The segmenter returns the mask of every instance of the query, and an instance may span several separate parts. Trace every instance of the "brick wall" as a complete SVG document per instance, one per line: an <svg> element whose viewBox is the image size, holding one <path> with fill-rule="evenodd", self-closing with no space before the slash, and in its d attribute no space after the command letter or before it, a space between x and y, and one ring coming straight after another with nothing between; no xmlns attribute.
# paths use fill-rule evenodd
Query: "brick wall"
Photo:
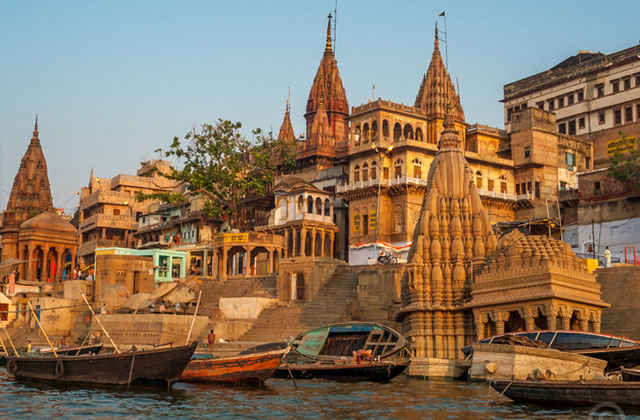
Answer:
<svg viewBox="0 0 640 420"><path fill-rule="evenodd" d="M597 281L601 284L602 298L605 302L611 304L611 308L605 308L602 312L601 332L624 336L640 340L640 266L620 266L609 268L603 268L596 270Z"/></svg>

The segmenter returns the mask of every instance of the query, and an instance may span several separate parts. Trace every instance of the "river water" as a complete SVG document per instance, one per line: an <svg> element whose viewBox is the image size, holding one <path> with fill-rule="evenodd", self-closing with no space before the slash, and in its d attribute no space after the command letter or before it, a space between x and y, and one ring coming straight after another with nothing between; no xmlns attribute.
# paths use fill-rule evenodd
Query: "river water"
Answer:
<svg viewBox="0 0 640 420"><path fill-rule="evenodd" d="M393 382L384 384L368 383L343 383L319 380L306 381L297 380L297 390L291 380L272 379L260 387L203 385L175 383L171 391L148 391L100 388L60 387L15 381L0 368L0 418L23 419L163 419L414 419L623 419L620 415L595 414L590 416L590 408L578 409L547 408L539 406L513 403L493 390L485 383L475 383L444 381L427 381L399 376ZM640 412L631 413L627 410L626 419L640 419Z"/></svg>

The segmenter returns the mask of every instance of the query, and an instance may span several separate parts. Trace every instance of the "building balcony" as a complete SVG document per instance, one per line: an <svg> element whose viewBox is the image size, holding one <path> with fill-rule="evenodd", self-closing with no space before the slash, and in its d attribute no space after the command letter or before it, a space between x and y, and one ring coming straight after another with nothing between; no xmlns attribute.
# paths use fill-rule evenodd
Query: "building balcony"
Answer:
<svg viewBox="0 0 640 420"><path fill-rule="evenodd" d="M80 232L83 233L96 228L108 228L115 229L132 230L134 227L135 219L128 215L111 215L97 214L85 219L80 225Z"/></svg>
<svg viewBox="0 0 640 420"><path fill-rule="evenodd" d="M126 241L119 240L99 239L94 239L94 240L83 242L78 248L77 254L81 257L87 255L92 254L96 248L119 247L126 247L127 245Z"/></svg>
<svg viewBox="0 0 640 420"><path fill-rule="evenodd" d="M342 193L360 189L382 186L389 187L401 185L407 185L409 184L427 186L427 180L419 178L404 176L393 178L394 179L370 179L366 181L360 181L342 186L337 186L337 193Z"/></svg>
<svg viewBox="0 0 640 420"><path fill-rule="evenodd" d="M124 192L102 190L98 190L90 194L80 201L80 209L84 210L98 204L114 204L127 205L124 203L132 203L135 198L133 194Z"/></svg>
<svg viewBox="0 0 640 420"><path fill-rule="evenodd" d="M516 201L520 199L526 199L526 194L520 197L522 195L517 195L511 194L495 191L491 191L483 190L479 189L478 192L481 197L485 197L499 199L507 201Z"/></svg>

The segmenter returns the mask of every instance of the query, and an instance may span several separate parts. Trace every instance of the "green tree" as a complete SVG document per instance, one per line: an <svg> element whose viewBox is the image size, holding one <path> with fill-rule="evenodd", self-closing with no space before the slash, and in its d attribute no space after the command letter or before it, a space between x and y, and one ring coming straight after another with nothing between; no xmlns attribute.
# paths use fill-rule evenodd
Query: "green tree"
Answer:
<svg viewBox="0 0 640 420"><path fill-rule="evenodd" d="M629 149L625 152L618 149L610 159L610 164L609 175L616 180L623 183L629 183L635 191L640 192L640 139L629 139L625 138L624 134L620 133L622 136L622 141L623 149ZM630 140L634 144L633 148L629 145Z"/></svg>
<svg viewBox="0 0 640 420"><path fill-rule="evenodd" d="M242 205L242 199L250 195L265 196L279 170L286 171L295 166L296 158L295 145L274 138L271 133L265 134L259 129L253 131L254 137L253 144L240 134L241 123L219 119L214 125L205 124L198 130L194 129L182 138L175 137L167 150L158 149L165 157L177 159L181 168L173 168L167 173L157 171L165 177L183 184L187 193L204 195L207 199L204 210L207 216L219 220L227 220L231 226L237 225L236 217ZM153 198L169 203L177 203L185 200L185 194L172 192L149 194L139 193L136 198L140 201Z"/></svg>

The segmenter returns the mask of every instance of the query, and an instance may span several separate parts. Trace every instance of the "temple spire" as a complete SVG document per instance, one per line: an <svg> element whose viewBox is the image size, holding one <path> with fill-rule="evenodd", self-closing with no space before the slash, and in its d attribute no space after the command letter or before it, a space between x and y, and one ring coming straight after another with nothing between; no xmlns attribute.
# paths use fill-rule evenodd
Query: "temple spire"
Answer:
<svg viewBox="0 0 640 420"><path fill-rule="evenodd" d="M451 104L447 103L446 108L443 124L443 130L440 138L438 144L438 150L453 149L461 149L461 141L459 137L452 117L452 109Z"/></svg>
<svg viewBox="0 0 640 420"><path fill-rule="evenodd" d="M39 141L38 121L38 116L36 113L36 116L33 134L32 138L32 142L36 142Z"/></svg>
<svg viewBox="0 0 640 420"><path fill-rule="evenodd" d="M331 30L331 21L332 17L331 12L328 16L327 36L325 52L332 52Z"/></svg>
<svg viewBox="0 0 640 420"><path fill-rule="evenodd" d="M435 35L434 46L434 50L439 50L439 38L437 22L436 21L435 28Z"/></svg>

